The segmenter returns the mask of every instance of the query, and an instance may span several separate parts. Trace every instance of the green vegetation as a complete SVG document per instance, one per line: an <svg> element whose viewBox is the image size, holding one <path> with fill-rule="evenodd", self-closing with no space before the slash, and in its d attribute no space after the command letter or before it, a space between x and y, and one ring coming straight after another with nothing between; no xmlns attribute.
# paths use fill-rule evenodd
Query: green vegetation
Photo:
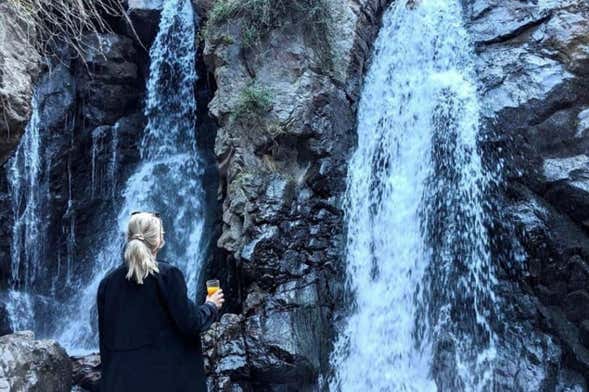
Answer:
<svg viewBox="0 0 589 392"><path fill-rule="evenodd" d="M332 17L328 0L217 0L208 15L207 30L211 26L218 25L232 18L238 17L244 19L242 35L242 39L244 47L254 47L273 29L278 28L289 22L295 24L302 24L309 40L329 58L331 50L329 29L332 22Z"/></svg>
<svg viewBox="0 0 589 392"><path fill-rule="evenodd" d="M239 96L238 102L233 113L234 118L244 118L249 119L256 115L260 115L269 110L272 105L272 94L267 88L251 83L242 90Z"/></svg>

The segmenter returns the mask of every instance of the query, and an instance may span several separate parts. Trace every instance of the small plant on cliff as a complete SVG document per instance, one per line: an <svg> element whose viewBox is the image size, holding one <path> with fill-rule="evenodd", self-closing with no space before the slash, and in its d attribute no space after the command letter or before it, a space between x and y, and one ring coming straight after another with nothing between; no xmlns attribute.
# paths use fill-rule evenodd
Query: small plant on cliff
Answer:
<svg viewBox="0 0 589 392"><path fill-rule="evenodd" d="M233 118L250 118L261 115L269 110L272 105L272 93L266 88L253 83L245 87L240 94L233 114Z"/></svg>

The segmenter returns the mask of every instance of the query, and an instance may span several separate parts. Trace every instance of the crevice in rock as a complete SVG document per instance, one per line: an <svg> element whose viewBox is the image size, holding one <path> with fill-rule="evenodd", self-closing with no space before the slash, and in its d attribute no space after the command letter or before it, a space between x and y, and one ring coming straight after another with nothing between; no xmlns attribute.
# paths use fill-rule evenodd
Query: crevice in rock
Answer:
<svg viewBox="0 0 589 392"><path fill-rule="evenodd" d="M546 15L538 19L536 19L524 24L513 30L507 33L493 38L488 40L476 41L476 46L477 52L481 47L490 46L496 44L506 44L519 38L524 39L530 35L540 26L546 22L549 21L552 16L551 12L546 14Z"/></svg>

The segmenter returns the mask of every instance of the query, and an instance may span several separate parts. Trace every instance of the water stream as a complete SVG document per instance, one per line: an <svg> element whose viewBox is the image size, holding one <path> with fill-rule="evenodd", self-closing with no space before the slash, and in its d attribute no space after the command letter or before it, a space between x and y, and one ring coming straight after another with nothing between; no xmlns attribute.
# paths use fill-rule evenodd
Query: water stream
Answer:
<svg viewBox="0 0 589 392"><path fill-rule="evenodd" d="M98 283L111 268L121 263L126 225L131 212L137 210L161 212L167 234L163 257L184 270L190 295L194 296L200 277L200 271L205 251L202 245L204 218L204 191L202 187L203 161L197 148L195 83L197 79L195 38L197 30L197 24L190 0L167 0L162 11L159 31L150 51L150 68L144 112L148 122L139 144L141 161L125 183L118 188L116 174L118 140L115 127L109 127L110 131L97 129L92 136L92 171L88 177L91 195L109 197L122 192L122 204L118 205L117 220L96 229L97 246L91 260L68 260L59 264L86 263L92 266L88 278L70 277L60 282L77 295L58 306L59 312L37 315L32 311L20 312L16 310L27 304L28 289L39 275L39 266L43 265L41 254L43 243L39 237L43 232L38 224L43 221L43 209L39 204L41 188L29 184L39 182L39 163L42 158L37 151L41 136L34 113L20 146L9 173L13 191L15 218L12 253L13 272L15 276L8 307L14 326L18 329L25 327L38 331L38 325L49 317L52 330L42 334L55 338L73 354L97 348L95 297ZM108 149L112 158L109 162L97 162L98 149ZM75 219L70 221L68 243L75 247ZM26 276L24 282L18 281L17 276Z"/></svg>
<svg viewBox="0 0 589 392"><path fill-rule="evenodd" d="M331 360L335 373L331 383L332 390L351 391L420 391L455 390L474 391L491 390L496 343L490 324L495 313L494 277L485 222L484 201L486 186L492 178L483 168L477 146L479 126L479 107L473 63L473 51L461 17L462 8L457 0L424 0L415 2L405 0L395 2L384 16L382 28L376 41L372 63L366 76L358 112L358 146L350 163L346 195L347 247L347 282L353 305L341 328Z"/></svg>

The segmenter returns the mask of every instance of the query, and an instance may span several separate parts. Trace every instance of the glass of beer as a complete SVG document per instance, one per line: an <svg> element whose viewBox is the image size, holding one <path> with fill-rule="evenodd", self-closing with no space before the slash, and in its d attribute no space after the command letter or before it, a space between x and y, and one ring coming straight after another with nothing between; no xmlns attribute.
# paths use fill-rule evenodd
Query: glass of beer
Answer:
<svg viewBox="0 0 589 392"><path fill-rule="evenodd" d="M209 296L213 294L219 290L220 288L220 281L217 279L213 279L215 280L210 280L206 281L207 291L207 295Z"/></svg>

